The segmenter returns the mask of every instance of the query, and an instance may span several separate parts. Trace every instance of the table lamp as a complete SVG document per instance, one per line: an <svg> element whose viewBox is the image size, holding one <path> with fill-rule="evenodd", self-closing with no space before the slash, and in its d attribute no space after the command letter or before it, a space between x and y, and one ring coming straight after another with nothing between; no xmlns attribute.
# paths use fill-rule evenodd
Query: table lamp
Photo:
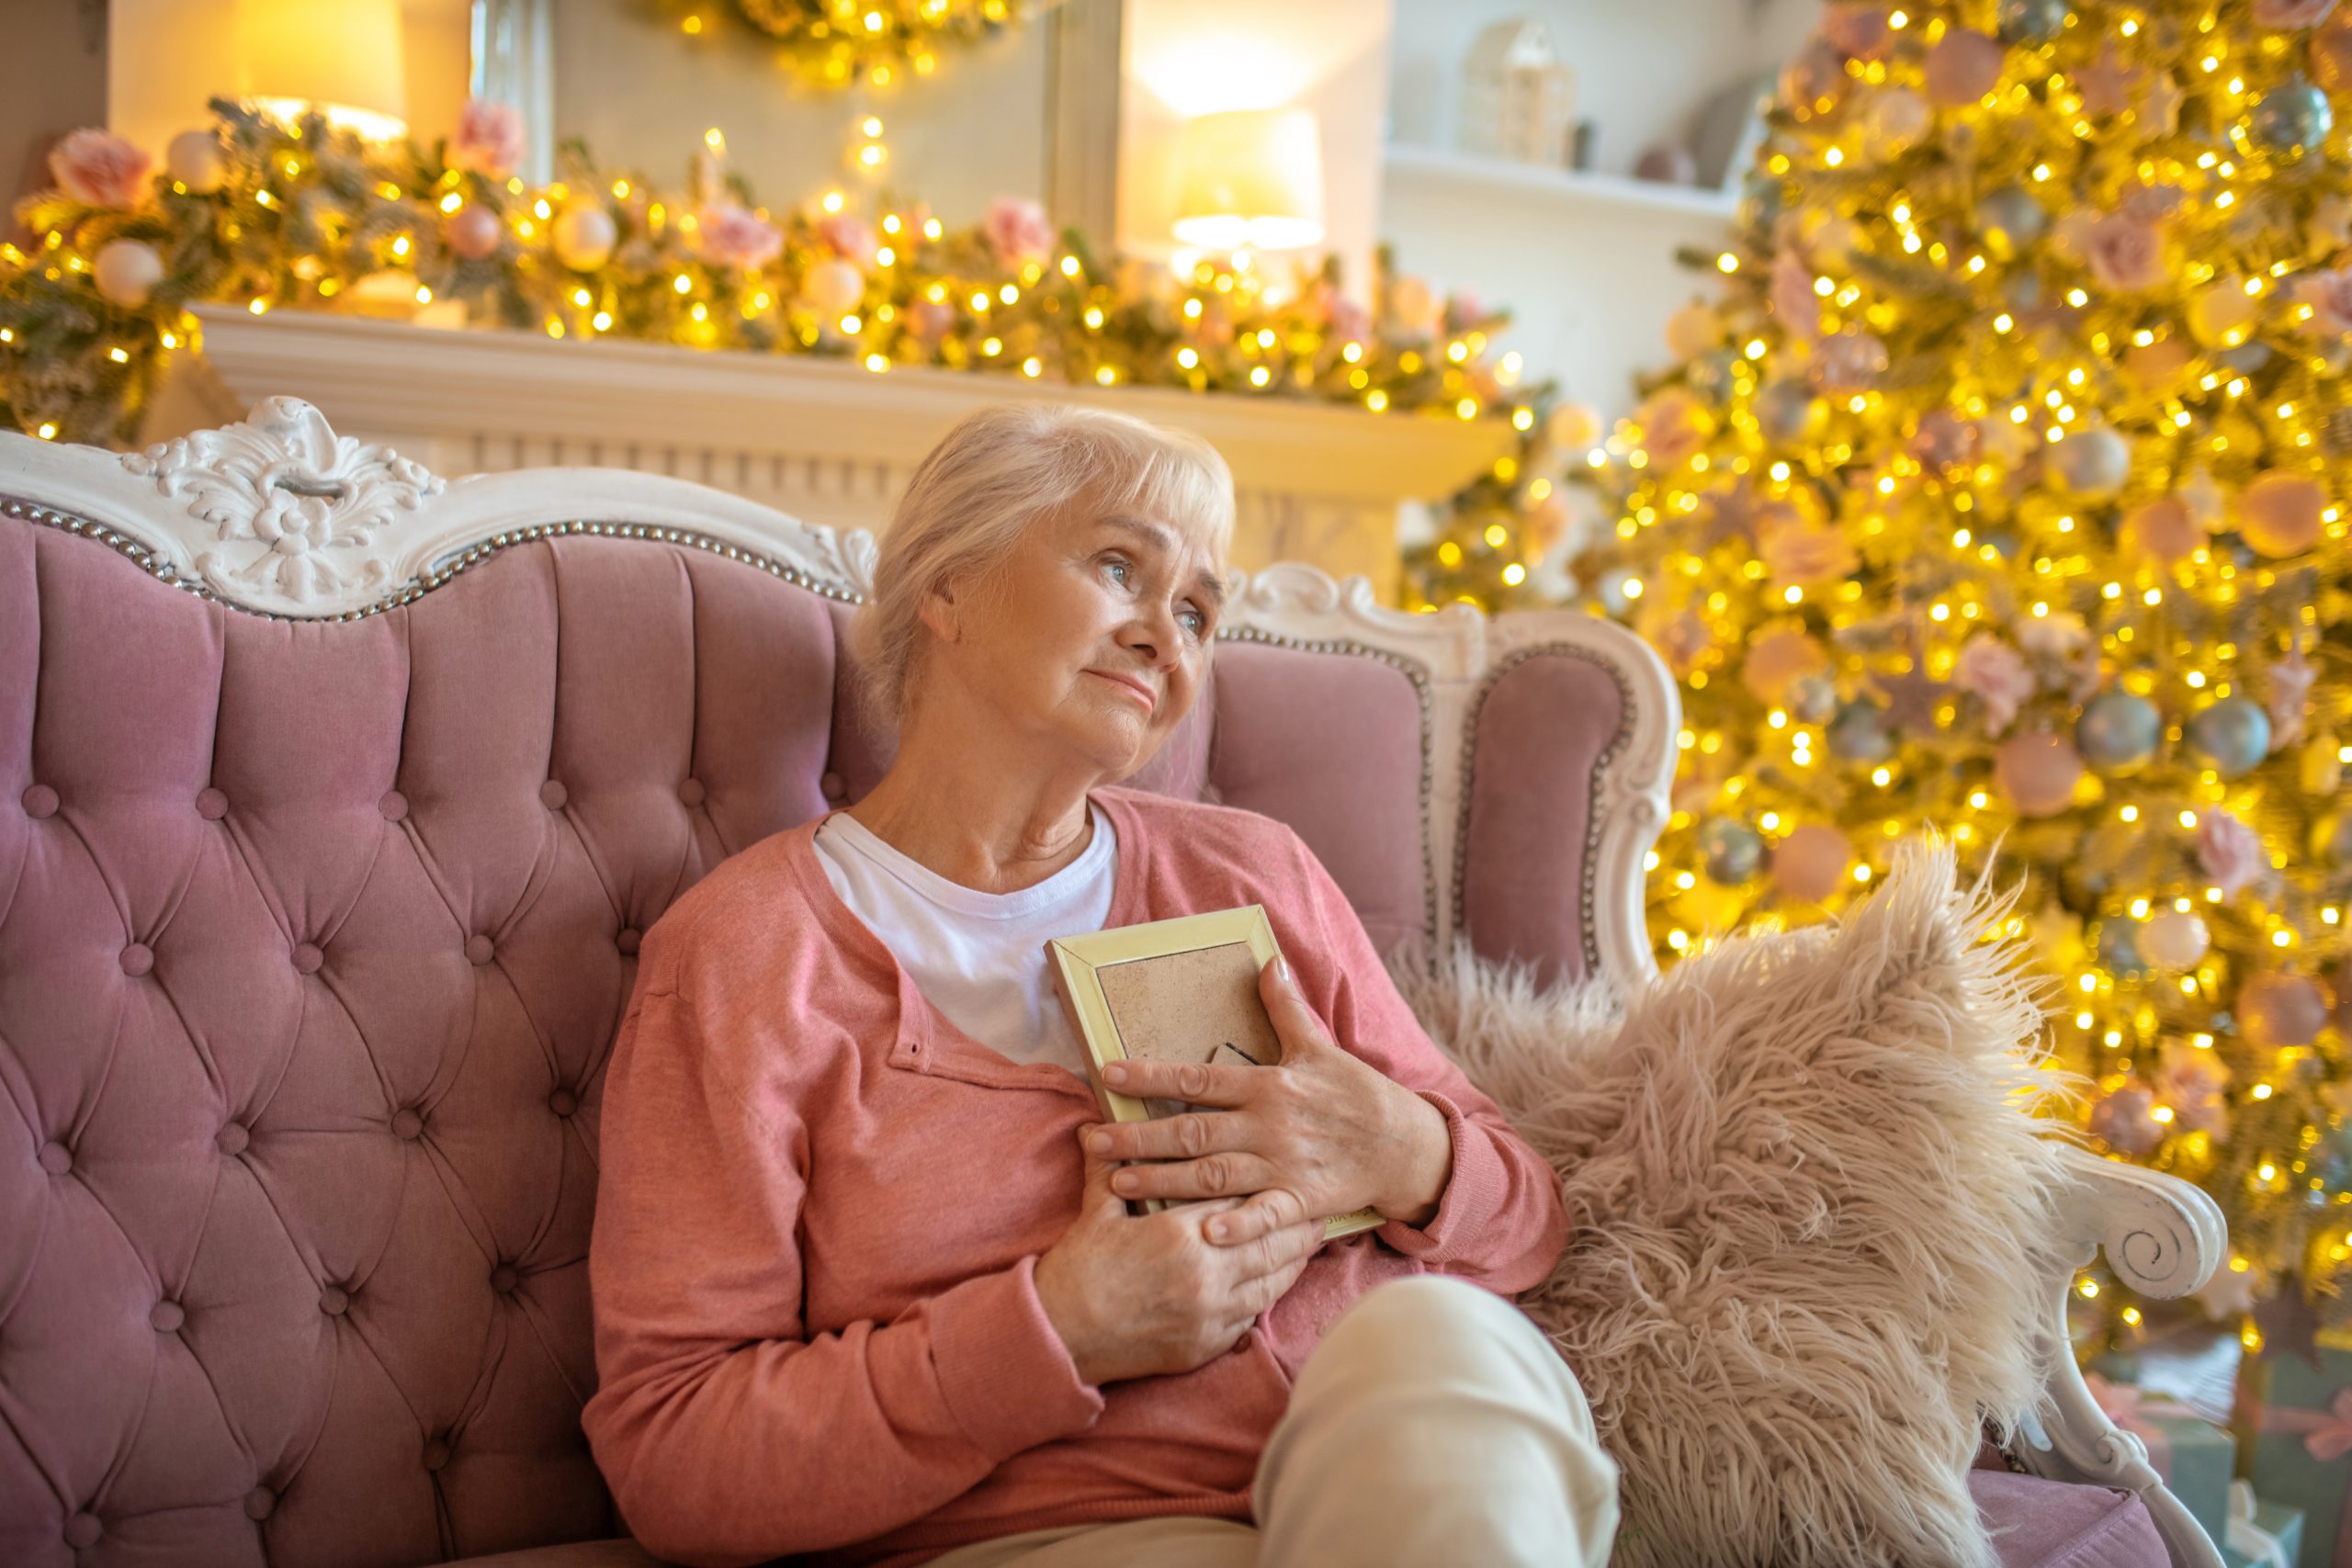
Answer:
<svg viewBox="0 0 2352 1568"><path fill-rule="evenodd" d="M341 0L326 6L309 0L236 0L237 52L241 96L290 125L311 111L368 140L398 139L407 131L401 0Z"/></svg>
<svg viewBox="0 0 2352 1568"><path fill-rule="evenodd" d="M1229 111L1199 116L1184 123L1178 152L1179 198L1173 233L1182 243L1226 251L1297 249L1319 243L1325 232L1319 125L1313 111L1299 107Z"/></svg>

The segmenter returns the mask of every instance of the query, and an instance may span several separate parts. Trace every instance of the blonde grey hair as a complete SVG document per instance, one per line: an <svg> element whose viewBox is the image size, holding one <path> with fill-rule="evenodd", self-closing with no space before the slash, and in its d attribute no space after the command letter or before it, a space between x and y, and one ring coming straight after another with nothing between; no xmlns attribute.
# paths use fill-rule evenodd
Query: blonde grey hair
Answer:
<svg viewBox="0 0 2352 1568"><path fill-rule="evenodd" d="M996 586L999 571L1030 525L1080 500L1154 517L1204 545L1214 570L1223 573L1234 524L1235 503L1230 468L1204 438L1127 415L1080 405L1040 402L986 406L960 420L915 468L879 543L873 592L853 618L849 637L859 696L870 716L896 727L910 710L919 660L930 634L919 616L926 594L944 587L984 595Z"/></svg>

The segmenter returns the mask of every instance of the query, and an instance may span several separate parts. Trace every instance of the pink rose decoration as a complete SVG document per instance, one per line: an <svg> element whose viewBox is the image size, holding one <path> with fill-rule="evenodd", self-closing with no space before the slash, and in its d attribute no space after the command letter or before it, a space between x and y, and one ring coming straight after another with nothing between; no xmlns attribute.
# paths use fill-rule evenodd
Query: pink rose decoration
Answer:
<svg viewBox="0 0 2352 1568"><path fill-rule="evenodd" d="M65 195L89 207L129 208L137 206L146 194L146 181L153 161L149 154L126 140L105 130L86 128L69 132L51 151L49 160L51 174Z"/></svg>
<svg viewBox="0 0 2352 1568"><path fill-rule="evenodd" d="M2153 1151L2164 1139L2166 1128L2150 1116L2154 1101L2151 1089L2138 1082L2129 1082L2106 1094L2093 1106L2089 1120L2090 1130L2115 1151L2136 1157Z"/></svg>
<svg viewBox="0 0 2352 1568"><path fill-rule="evenodd" d="M2271 867L2257 833L2226 809L2213 808L2199 814L2198 831L2198 859L2200 866L2226 897L2234 897L2239 891L2267 874Z"/></svg>
<svg viewBox="0 0 2352 1568"><path fill-rule="evenodd" d="M2338 269L2308 274L2297 281L2294 297L2299 304L2310 306L2312 313L2308 323L2309 330L2323 335L2341 335L2352 332L2352 269Z"/></svg>
<svg viewBox="0 0 2352 1568"><path fill-rule="evenodd" d="M1712 417L1690 393L1677 386L1661 389L1635 412L1634 420L1641 431L1641 444L1651 462L1664 471L1675 469L1699 451L1713 430Z"/></svg>
<svg viewBox="0 0 2352 1568"><path fill-rule="evenodd" d="M2304 736L2306 713L2310 690L2319 671L2309 662L2300 643L2286 659L2270 663L2267 668L2268 686L2266 705L2272 729L2270 751L2275 752L2300 742Z"/></svg>
<svg viewBox="0 0 2352 1568"><path fill-rule="evenodd" d="M763 265L782 253L783 234L777 226L735 202L726 201L705 207L698 215L698 253L707 265L750 269Z"/></svg>
<svg viewBox="0 0 2352 1568"><path fill-rule="evenodd" d="M2084 237L2084 252L2094 278L2101 288L2112 292L2143 293L2163 286L2167 280L2161 240L2154 227L2116 214L2098 220Z"/></svg>
<svg viewBox="0 0 2352 1568"><path fill-rule="evenodd" d="M1860 563L1851 543L1837 528L1793 518L1775 525L1764 525L1758 551L1769 570L1775 587L1805 586L1849 577Z"/></svg>
<svg viewBox="0 0 2352 1568"><path fill-rule="evenodd" d="M2227 1117L2223 1096L2228 1076L2211 1052L2192 1049L2174 1050L2154 1086L2160 1101L2174 1111L2175 1128L2207 1132L2217 1143L2226 1139Z"/></svg>
<svg viewBox="0 0 2352 1568"><path fill-rule="evenodd" d="M2336 0L2255 0L2251 17L2257 26L2276 29L2295 29L2314 27L2325 19L2335 8Z"/></svg>
<svg viewBox="0 0 2352 1568"><path fill-rule="evenodd" d="M2020 705L2035 693L2036 681L2025 660L2006 642L1994 636L1980 634L1965 644L1954 665L1953 682L1962 690L1977 697L1985 709L1987 734L1998 738L2014 721Z"/></svg>
<svg viewBox="0 0 2352 1568"><path fill-rule="evenodd" d="M493 179L506 179L522 162L526 149L524 119L518 110L506 104L473 99L467 103L447 153L450 167L474 172Z"/></svg>
<svg viewBox="0 0 2352 1568"><path fill-rule="evenodd" d="M944 337L956 321L956 309L951 303L925 299L916 299L907 310L911 329L917 339L927 344L935 342Z"/></svg>
<svg viewBox="0 0 2352 1568"><path fill-rule="evenodd" d="M1024 197L1000 197L992 202L983 221L983 231L989 243L1001 260L1011 263L1043 259L1053 247L1057 236L1039 202Z"/></svg>
<svg viewBox="0 0 2352 1568"><path fill-rule="evenodd" d="M834 254L865 267L873 262L878 244L872 228L862 219L844 213L826 214L816 222L815 229L819 240Z"/></svg>
<svg viewBox="0 0 2352 1568"><path fill-rule="evenodd" d="M1872 333L1849 328L1817 344L1811 366L1815 384L1826 390L1854 391L1872 384L1889 367L1889 355L1883 342Z"/></svg>
<svg viewBox="0 0 2352 1568"><path fill-rule="evenodd" d="M1366 308L1353 299L1341 296L1331 301L1326 325L1328 334L1341 342L1362 342L1369 339L1373 331L1372 320Z"/></svg>
<svg viewBox="0 0 2352 1568"><path fill-rule="evenodd" d="M1883 56L1893 42L1891 7L1879 5L1838 5L1825 14L1818 31L1846 55L1871 61Z"/></svg>
<svg viewBox="0 0 2352 1568"><path fill-rule="evenodd" d="M1787 331L1803 339L1811 340L1819 335L1821 309L1819 297L1815 293L1813 274L1794 252L1783 251L1774 263L1770 291L1771 309Z"/></svg>

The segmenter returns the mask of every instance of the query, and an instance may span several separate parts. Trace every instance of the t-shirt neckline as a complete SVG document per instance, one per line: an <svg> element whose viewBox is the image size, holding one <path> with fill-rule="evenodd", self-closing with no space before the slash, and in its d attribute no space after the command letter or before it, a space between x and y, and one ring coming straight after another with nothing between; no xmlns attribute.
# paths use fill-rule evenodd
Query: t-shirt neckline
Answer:
<svg viewBox="0 0 2352 1568"><path fill-rule="evenodd" d="M854 850L865 855L922 897L960 915L994 920L1024 918L1052 904L1069 900L1072 894L1102 872L1106 862L1112 862L1115 884L1117 828L1101 804L1089 798L1096 835L1074 860L1032 886L1007 893L992 893L961 885L912 859L843 809L831 811L819 820L810 840L828 827L849 840Z"/></svg>

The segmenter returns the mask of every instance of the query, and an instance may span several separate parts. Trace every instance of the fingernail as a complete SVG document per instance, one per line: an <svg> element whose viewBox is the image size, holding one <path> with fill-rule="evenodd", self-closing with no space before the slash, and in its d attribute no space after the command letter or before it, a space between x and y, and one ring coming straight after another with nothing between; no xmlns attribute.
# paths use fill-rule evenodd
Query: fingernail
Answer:
<svg viewBox="0 0 2352 1568"><path fill-rule="evenodd" d="M1277 970L1279 977L1286 983L1292 979L1292 972L1286 957L1278 954L1277 961Z"/></svg>
<svg viewBox="0 0 2352 1568"><path fill-rule="evenodd" d="M1106 1066L1103 1070L1103 1076L1106 1081L1115 1085L1126 1081L1127 1070L1124 1064L1114 1063Z"/></svg>
<svg viewBox="0 0 2352 1568"><path fill-rule="evenodd" d="M1110 1153L1112 1142L1109 1133L1098 1130L1088 1134L1085 1137L1084 1144L1087 1151L1099 1155Z"/></svg>
<svg viewBox="0 0 2352 1568"><path fill-rule="evenodd" d="M1227 1222L1220 1220L1211 1222L1209 1229L1213 1238L1220 1240L1226 1239L1231 1235L1231 1226Z"/></svg>
<svg viewBox="0 0 2352 1568"><path fill-rule="evenodd" d="M1139 1184L1139 1178L1132 1172L1122 1172L1114 1178L1114 1188L1123 1192L1134 1192Z"/></svg>

